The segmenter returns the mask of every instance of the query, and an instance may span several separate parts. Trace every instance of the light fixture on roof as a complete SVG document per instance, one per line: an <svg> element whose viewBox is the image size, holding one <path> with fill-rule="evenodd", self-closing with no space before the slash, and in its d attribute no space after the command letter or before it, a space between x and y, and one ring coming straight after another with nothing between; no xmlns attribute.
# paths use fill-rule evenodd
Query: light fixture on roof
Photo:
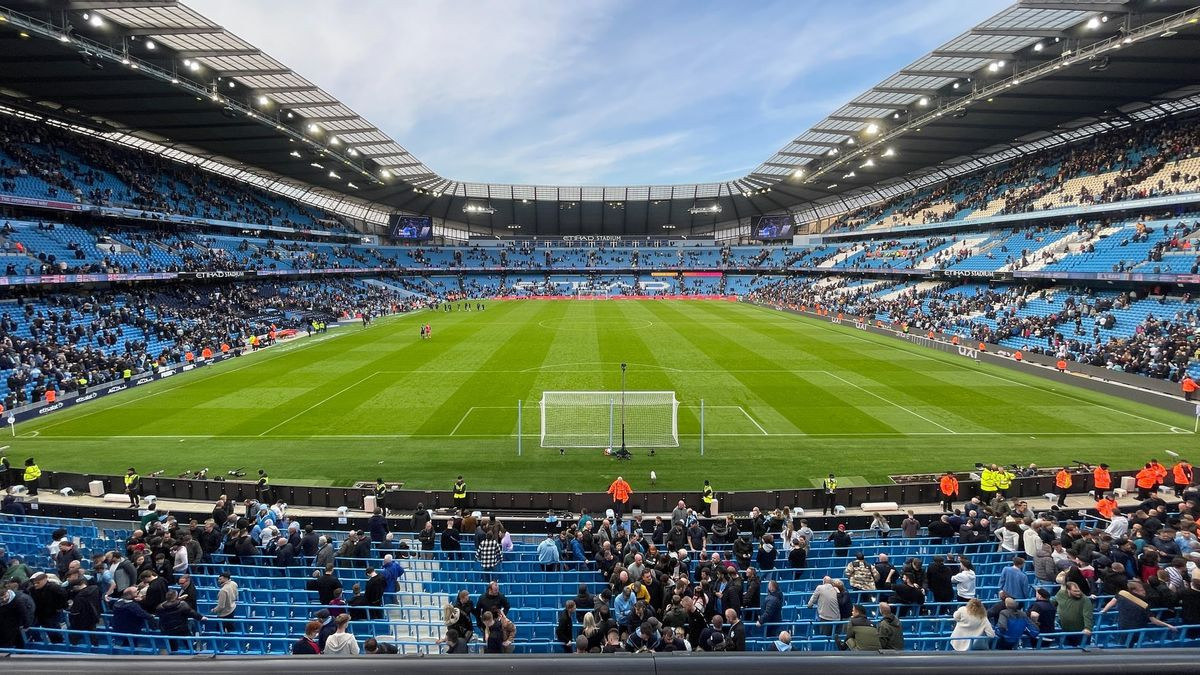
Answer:
<svg viewBox="0 0 1200 675"><path fill-rule="evenodd" d="M827 189L833 189L837 187L838 185L837 183L833 183L829 185L828 184Z"/></svg>
<svg viewBox="0 0 1200 675"><path fill-rule="evenodd" d="M92 14L88 19L90 25L94 27L99 28L104 26L104 19L100 15L96 14Z"/></svg>
<svg viewBox="0 0 1200 675"><path fill-rule="evenodd" d="M333 179L338 179L342 178L335 172L331 170L329 173L329 177Z"/></svg>
<svg viewBox="0 0 1200 675"><path fill-rule="evenodd" d="M469 202L462 207L464 213L493 215L497 210L488 204L473 203Z"/></svg>
<svg viewBox="0 0 1200 675"><path fill-rule="evenodd" d="M172 77L171 79L171 83L174 84L179 84L180 80L176 77Z"/></svg>
<svg viewBox="0 0 1200 675"><path fill-rule="evenodd" d="M270 99L265 95L260 95L258 98L258 102L260 106L266 106L270 104Z"/></svg>
<svg viewBox="0 0 1200 675"><path fill-rule="evenodd" d="M804 175L804 169L797 169L793 172L792 176L797 179L802 178Z"/></svg>
<svg viewBox="0 0 1200 675"><path fill-rule="evenodd" d="M64 33L59 35L58 40L62 43L68 43L71 41L69 36L68 35Z"/></svg>
<svg viewBox="0 0 1200 675"><path fill-rule="evenodd" d="M152 40L146 40L145 45L146 49L152 51L156 49L157 47L156 43Z"/></svg>
<svg viewBox="0 0 1200 675"><path fill-rule="evenodd" d="M350 189L358 189L358 186L356 185L352 182L348 182L347 185Z"/></svg>
<svg viewBox="0 0 1200 675"><path fill-rule="evenodd" d="M296 150L294 150L289 153L290 156L298 158L301 158L302 155Z"/></svg>
<svg viewBox="0 0 1200 675"><path fill-rule="evenodd" d="M351 147L348 151L348 155L352 157L357 157L358 153L356 149L352 148Z"/></svg>
<svg viewBox="0 0 1200 675"><path fill-rule="evenodd" d="M130 65L131 62L127 55L121 58L121 63L124 65Z"/></svg>
<svg viewBox="0 0 1200 675"><path fill-rule="evenodd" d="M184 63L192 71L198 71L201 67L198 61L190 60Z"/></svg>
<svg viewBox="0 0 1200 675"><path fill-rule="evenodd" d="M340 140L337 136L333 136L330 140L330 145L331 145L335 146L340 145L341 141Z"/></svg>
<svg viewBox="0 0 1200 675"><path fill-rule="evenodd" d="M856 175L854 171L851 171L841 177L844 179L847 179L855 177Z"/></svg>
<svg viewBox="0 0 1200 675"><path fill-rule="evenodd" d="M889 147L882 153L882 157L890 157L895 155L895 153L894 149Z"/></svg>
<svg viewBox="0 0 1200 675"><path fill-rule="evenodd" d="M900 119L901 115L901 113L897 111L893 113L892 118L896 120Z"/></svg>
<svg viewBox="0 0 1200 675"><path fill-rule="evenodd" d="M879 129L878 125L874 123L869 123L865 130L867 134L873 135L878 133Z"/></svg>
<svg viewBox="0 0 1200 675"><path fill-rule="evenodd" d="M214 91L214 92L211 93L210 98L213 102L220 102L220 97L218 93Z"/></svg>
<svg viewBox="0 0 1200 675"><path fill-rule="evenodd" d="M846 144L852 146L856 145L854 138L849 138L846 140Z"/></svg>
<svg viewBox="0 0 1200 675"><path fill-rule="evenodd" d="M960 87L960 83L956 81L956 82L953 83L952 88L955 89L959 89Z"/></svg>
<svg viewBox="0 0 1200 675"><path fill-rule="evenodd" d="M722 206L716 200L705 203L694 203L693 206L688 209L688 213L692 215L719 214L722 210Z"/></svg>
<svg viewBox="0 0 1200 675"><path fill-rule="evenodd" d="M522 226L518 224L510 224L505 227L510 230L518 230L522 228Z"/></svg>
<svg viewBox="0 0 1200 675"><path fill-rule="evenodd" d="M383 168L380 172L380 176L384 178L391 178L392 174L389 170Z"/></svg>
<svg viewBox="0 0 1200 675"><path fill-rule="evenodd" d="M321 129L318 125L314 123L310 123L307 128L309 132L314 134L319 133Z"/></svg>
<svg viewBox="0 0 1200 675"><path fill-rule="evenodd" d="M864 163L860 165L860 168L866 168L873 167L875 164L873 159L868 158Z"/></svg>
<svg viewBox="0 0 1200 675"><path fill-rule="evenodd" d="M1041 52L1044 48L1044 44L1041 42L1037 42L1033 47L1033 51L1037 52Z"/></svg>
<svg viewBox="0 0 1200 675"><path fill-rule="evenodd" d="M918 105L923 107L929 105L930 101L928 97L923 96L918 99Z"/></svg>
<svg viewBox="0 0 1200 675"><path fill-rule="evenodd" d="M317 162L311 162L310 165L311 166L315 168L322 169L324 169L323 165Z"/></svg>
<svg viewBox="0 0 1200 675"><path fill-rule="evenodd" d="M839 153L837 148L833 148L828 151L827 155L830 156L835 156Z"/></svg>
<svg viewBox="0 0 1200 675"><path fill-rule="evenodd" d="M231 79L228 83L228 87L231 89L236 87L236 83L232 80Z"/></svg>
<svg viewBox="0 0 1200 675"><path fill-rule="evenodd" d="M1086 28L1094 30L1099 28L1101 24L1101 20L1097 17L1091 17L1086 23Z"/></svg>

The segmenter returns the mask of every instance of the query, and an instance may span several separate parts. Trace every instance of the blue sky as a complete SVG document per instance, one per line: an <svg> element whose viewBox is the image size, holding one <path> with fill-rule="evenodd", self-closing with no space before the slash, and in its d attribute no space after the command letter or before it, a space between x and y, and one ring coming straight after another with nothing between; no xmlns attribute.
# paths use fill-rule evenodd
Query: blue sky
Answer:
<svg viewBox="0 0 1200 675"><path fill-rule="evenodd" d="M473 2L370 0L190 0L187 4L274 56L359 112L438 173L452 179L478 182L607 185L707 182L741 177L841 104L1009 4L1001 0L796 0L777 2L714 2L591 0Z"/></svg>

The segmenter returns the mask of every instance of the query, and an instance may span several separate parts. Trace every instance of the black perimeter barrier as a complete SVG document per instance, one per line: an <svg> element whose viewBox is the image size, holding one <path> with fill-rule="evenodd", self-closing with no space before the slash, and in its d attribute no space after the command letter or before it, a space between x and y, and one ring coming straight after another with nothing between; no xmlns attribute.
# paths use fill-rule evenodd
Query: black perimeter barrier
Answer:
<svg viewBox="0 0 1200 675"><path fill-rule="evenodd" d="M752 672L758 675L779 675L840 669L854 673L892 673L942 675L1012 675L1021 673L1067 675L1119 672L1124 675L1197 673L1200 669L1200 649L1139 649L1121 650L1083 649L1066 651L1018 651L907 653L875 653L801 652L774 654L767 652L729 654L704 652L657 654L573 655L509 655L363 656L338 658L333 665L324 657L240 657L70 656L0 655L0 665L21 673L85 672L98 675L108 673L126 675L132 667L144 672L196 673L223 672L283 673L328 673L332 669L342 673L393 672L450 673L478 673L517 672L548 675L562 673L689 674Z"/></svg>
<svg viewBox="0 0 1200 675"><path fill-rule="evenodd" d="M558 513L578 513L585 507L592 514L602 513L613 505L607 493L532 492L520 493L479 491L467 493L470 508L488 513L519 512L535 514L551 511ZM237 506L256 496L255 483L243 481L225 481L164 478L142 478L142 494L164 499L212 502L226 494ZM807 511L802 517L811 519L818 514L825 499L820 488L753 491L717 492L721 513L745 513L757 506L764 511L799 506ZM842 488L837 489L837 503L850 509L867 502L897 502L900 506L936 503L941 500L937 482ZM365 498L374 492L360 488L316 487L271 484L276 498L294 507L336 508L343 506L361 513ZM384 502L389 512L413 511L419 503L428 509L440 510L454 507L451 491L401 490L387 491ZM124 491L122 477L45 471L38 483L40 490L56 491L68 486L78 493L87 494L90 481L103 480L106 493L119 493ZM645 513L670 513L680 499L697 504L701 491L663 491L637 492L637 485L624 510L627 517L635 508ZM1054 475L1015 478L1007 496L1034 499L1054 491ZM967 473L959 473L960 493L958 504L979 493L979 482L967 479ZM1091 473L1074 474L1073 494L1081 494L1093 488ZM1112 471L1115 486L1121 478L1136 473L1131 471Z"/></svg>

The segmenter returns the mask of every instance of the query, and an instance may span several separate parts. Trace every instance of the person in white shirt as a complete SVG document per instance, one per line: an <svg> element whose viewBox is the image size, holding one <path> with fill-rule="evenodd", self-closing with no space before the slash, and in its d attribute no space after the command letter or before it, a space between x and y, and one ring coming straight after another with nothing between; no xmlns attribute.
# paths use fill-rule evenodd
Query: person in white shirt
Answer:
<svg viewBox="0 0 1200 675"><path fill-rule="evenodd" d="M353 634L345 632L350 620L349 614L341 614L334 621L336 628L336 632L327 638L322 655L333 656L355 656L360 654L358 642Z"/></svg>
<svg viewBox="0 0 1200 675"><path fill-rule="evenodd" d="M955 625L951 635L951 647L956 651L965 651L990 648L990 642L980 639L955 639L959 638L995 638L995 631L988 619L986 610L981 602L973 597L966 605L957 609L953 615Z"/></svg>
<svg viewBox="0 0 1200 675"><path fill-rule="evenodd" d="M970 561L966 559L960 559L959 562L962 568L960 572L951 577L951 581L955 584L955 588L958 599L963 602L967 602L975 598L976 588L976 574Z"/></svg>
<svg viewBox="0 0 1200 675"><path fill-rule="evenodd" d="M1114 515L1112 520L1109 525L1104 531L1116 540L1123 537L1128 533L1129 527L1129 522L1127 516L1118 511Z"/></svg>

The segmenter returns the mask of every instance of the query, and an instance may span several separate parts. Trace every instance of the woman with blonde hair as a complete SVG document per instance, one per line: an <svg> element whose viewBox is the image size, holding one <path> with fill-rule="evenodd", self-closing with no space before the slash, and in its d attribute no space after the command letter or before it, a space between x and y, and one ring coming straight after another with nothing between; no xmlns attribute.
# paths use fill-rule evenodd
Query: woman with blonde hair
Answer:
<svg viewBox="0 0 1200 675"><path fill-rule="evenodd" d="M992 648L990 639L995 637L994 629L988 619L985 607L978 598L972 598L963 606L958 608L953 615L955 625L950 637L951 647L956 651L984 650Z"/></svg>
<svg viewBox="0 0 1200 675"><path fill-rule="evenodd" d="M602 631L596 620L594 613L590 612L584 614L580 636L587 640L588 647L587 652L598 651L602 647L605 639L604 631Z"/></svg>

